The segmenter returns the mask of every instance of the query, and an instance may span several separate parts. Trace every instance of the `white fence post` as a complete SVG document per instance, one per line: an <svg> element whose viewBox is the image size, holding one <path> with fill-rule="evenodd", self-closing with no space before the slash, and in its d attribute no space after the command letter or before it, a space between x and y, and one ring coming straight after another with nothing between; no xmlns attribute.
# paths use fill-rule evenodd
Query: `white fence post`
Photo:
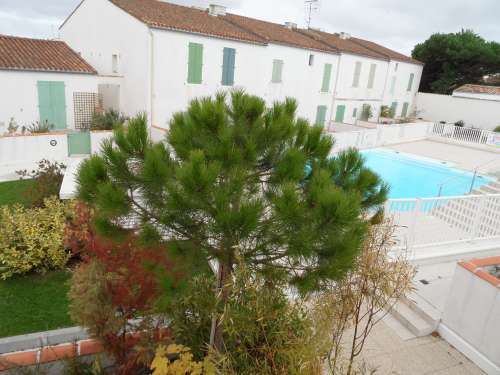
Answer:
<svg viewBox="0 0 500 375"><path fill-rule="evenodd" d="M418 217L420 214L422 203L422 199L418 198L415 201L414 210L414 214L411 219L408 229L408 250L412 250L415 243L416 235L416 226L418 221Z"/></svg>

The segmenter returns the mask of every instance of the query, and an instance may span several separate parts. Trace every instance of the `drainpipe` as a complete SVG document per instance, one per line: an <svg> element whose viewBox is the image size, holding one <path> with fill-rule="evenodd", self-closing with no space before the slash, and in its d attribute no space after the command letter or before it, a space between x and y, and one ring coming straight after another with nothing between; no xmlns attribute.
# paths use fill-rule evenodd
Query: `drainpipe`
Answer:
<svg viewBox="0 0 500 375"><path fill-rule="evenodd" d="M330 122L334 118L335 104L337 93L337 88L339 77L340 73L339 75L341 64L341 59L342 55L340 52L339 56L336 74L335 83L333 89L332 105L331 114L331 118Z"/></svg>
<svg viewBox="0 0 500 375"><path fill-rule="evenodd" d="M384 105L384 99L387 87L389 75L390 67L390 65L392 61L393 60L389 59L387 68L385 80L385 84L383 89L381 101L382 105ZM379 114L379 121L377 122L380 122L380 111Z"/></svg>
<svg viewBox="0 0 500 375"><path fill-rule="evenodd" d="M154 114L154 34L149 26L148 29L150 36L150 92L150 105L149 126L150 124L149 130L149 134L152 138L152 129Z"/></svg>

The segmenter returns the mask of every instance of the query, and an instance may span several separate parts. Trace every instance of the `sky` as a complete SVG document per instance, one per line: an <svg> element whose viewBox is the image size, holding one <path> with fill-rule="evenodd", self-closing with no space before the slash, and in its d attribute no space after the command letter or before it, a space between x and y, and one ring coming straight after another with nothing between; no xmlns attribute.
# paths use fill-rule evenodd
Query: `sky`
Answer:
<svg viewBox="0 0 500 375"><path fill-rule="evenodd" d="M486 39L500 42L500 0L319 0L316 8L312 13L311 26L330 32L347 32L354 36L364 38L409 55L415 44L422 42L435 32L456 32L462 29L471 29ZM59 26L81 0L0 0L0 34L16 35L43 38L56 38ZM225 5L229 12L283 24L287 21L296 23L302 27L306 25L307 11L304 0L171 0L182 5L206 6L210 3Z"/></svg>

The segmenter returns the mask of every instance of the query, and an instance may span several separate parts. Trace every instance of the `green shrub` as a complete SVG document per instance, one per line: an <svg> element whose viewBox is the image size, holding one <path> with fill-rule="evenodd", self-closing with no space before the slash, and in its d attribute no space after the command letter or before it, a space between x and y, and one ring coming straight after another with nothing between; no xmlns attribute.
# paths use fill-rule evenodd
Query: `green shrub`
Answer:
<svg viewBox="0 0 500 375"><path fill-rule="evenodd" d="M43 121L45 122L41 122L37 121L33 123L27 128L25 130L32 134L40 134L49 133L53 128L54 130L54 126L53 124L49 124L48 120Z"/></svg>
<svg viewBox="0 0 500 375"><path fill-rule="evenodd" d="M119 112L112 109L110 109L104 112L94 112L91 123L91 130L113 130L115 127L123 125L127 120L128 118Z"/></svg>
<svg viewBox="0 0 500 375"><path fill-rule="evenodd" d="M492 130L495 132L496 132L500 133L500 125L496 127Z"/></svg>
<svg viewBox="0 0 500 375"><path fill-rule="evenodd" d="M60 269L64 267L70 256L63 246L64 230L67 211L67 205L54 198L44 200L44 208L34 208L28 209L18 205L0 207L0 279L6 279L16 274L24 274L30 272L45 272L52 269Z"/></svg>
<svg viewBox="0 0 500 375"><path fill-rule="evenodd" d="M63 164L56 161L52 162L46 159L43 159L38 162L38 168L32 171L22 170L15 172L23 178L28 178L33 179L34 183L29 187L25 193L26 197L26 202L32 207L43 207L45 198L46 199L53 196L58 196L63 179L66 166Z"/></svg>
<svg viewBox="0 0 500 375"><path fill-rule="evenodd" d="M389 118L394 118L395 114L394 108L390 107L386 105L382 105L380 111L380 117Z"/></svg>

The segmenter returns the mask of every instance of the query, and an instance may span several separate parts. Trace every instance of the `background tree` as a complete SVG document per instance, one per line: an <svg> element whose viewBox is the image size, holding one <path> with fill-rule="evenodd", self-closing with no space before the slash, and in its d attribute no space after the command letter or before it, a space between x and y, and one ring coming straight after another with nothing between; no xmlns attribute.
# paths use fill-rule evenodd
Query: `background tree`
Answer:
<svg viewBox="0 0 500 375"><path fill-rule="evenodd" d="M313 290L321 287L324 282L339 279L351 266L363 241L370 219L369 214L380 211L387 194L387 188L373 172L363 166L362 157L352 149L334 158L329 157L333 142L319 127L312 127L305 120L296 118L296 102L290 98L267 109L261 98L234 91L229 98L224 94L192 101L187 111L175 114L165 143L152 144L149 138L145 115L129 120L127 127L115 130L113 143L103 142L102 156L94 156L84 162L79 172L79 196L95 208L95 227L101 235L121 238L132 223L145 243L169 241L168 250L171 256L178 255L217 262L218 293L224 307L231 293L232 275L239 256L252 271L260 271L268 277L278 274L302 290ZM223 349L222 322L219 315L214 319L211 341L219 351Z"/></svg>
<svg viewBox="0 0 500 375"><path fill-rule="evenodd" d="M464 84L482 84L485 76L500 73L500 44L495 42L488 42L470 30L463 30L457 33L441 34L434 34L424 42L416 45L412 52L412 57L425 63L419 91L444 94L451 94L453 90Z"/></svg>

